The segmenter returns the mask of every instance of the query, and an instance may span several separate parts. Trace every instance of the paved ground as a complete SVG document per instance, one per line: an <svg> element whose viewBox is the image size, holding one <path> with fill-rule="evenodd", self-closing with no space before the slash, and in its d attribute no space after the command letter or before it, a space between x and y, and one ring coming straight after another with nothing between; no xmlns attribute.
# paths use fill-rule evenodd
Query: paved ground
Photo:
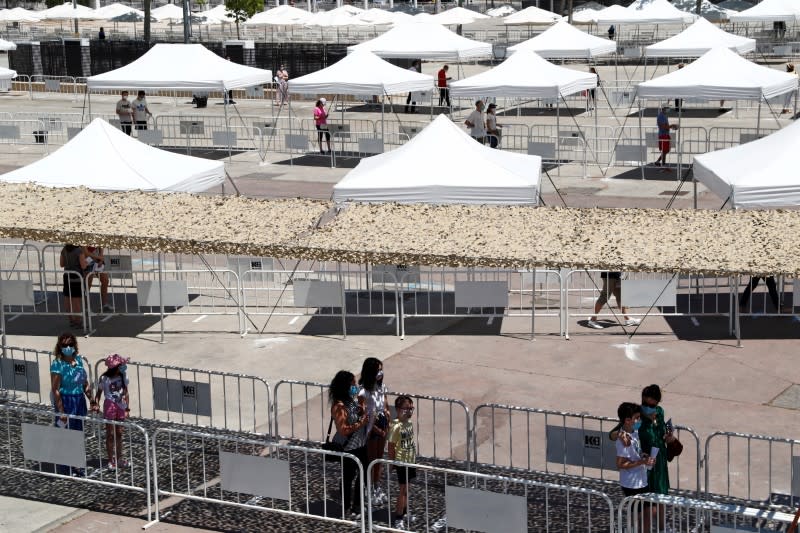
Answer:
<svg viewBox="0 0 800 533"><path fill-rule="evenodd" d="M793 358L800 330L800 322L790 318L758 318L743 320L744 347L738 349L727 335L727 319L648 319L640 334L629 343L618 327L598 332L571 323L571 341L547 333L558 328L545 319L536 328L542 332L534 341L527 340L528 322L516 319L496 320L475 319L409 322L405 341L393 336L394 327L383 320L351 321L347 341L339 338L337 320L275 317L263 335L250 334L246 337L220 332L228 329L222 318L193 323L191 318L167 318L167 344L158 344L158 327L152 321L118 318L102 323L97 334L81 341L82 351L95 359L111 351L132 355L136 360L255 374L273 383L283 378L326 382L339 367L357 371L364 357L377 356L385 361L386 378L391 388L462 399L473 408L481 403L502 403L568 411L613 415L619 401L636 400L642 386L656 381L665 388L664 406L676 423L693 426L702 437L720 429L792 437L800 420L796 391L800 380L800 371ZM664 207L675 186L674 176L649 170L647 180L638 180L638 169L609 169L606 177L590 166L589 178L552 176L568 206L627 206ZM236 156L230 170L243 194L262 197L304 196L328 198L333 185L348 169L281 164L282 158L269 156L270 163L262 166L250 153ZM139 518L85 511L7 497L0 497L0 531L61 531L138 530L143 523ZM9 325L9 344L50 350L55 336L64 325L57 319L19 319ZM30 101L26 96L0 96L0 111L49 110L80 112L82 102L50 97ZM751 110L714 118L689 118L685 124L752 125L756 114ZM195 112L188 104L168 98L151 99L155 113ZM0 166L6 170L40 158L40 153L10 153L5 146ZM718 208L722 201L700 188L700 207ZM246 102L240 106L249 113L272 114L262 103ZM542 181L548 205L560 201L551 183ZM114 97L93 97L93 107L112 109ZM521 117L526 124L552 122L554 117ZM691 207L691 195L679 196L676 207ZM186 528L160 524L155 531L180 531ZM298 112L308 114L310 103L297 103ZM600 70L604 80L612 76L611 66ZM615 124L614 116L602 116L600 123ZM595 119L584 116L578 119L589 124ZM219 113L218 105L204 112Z"/></svg>

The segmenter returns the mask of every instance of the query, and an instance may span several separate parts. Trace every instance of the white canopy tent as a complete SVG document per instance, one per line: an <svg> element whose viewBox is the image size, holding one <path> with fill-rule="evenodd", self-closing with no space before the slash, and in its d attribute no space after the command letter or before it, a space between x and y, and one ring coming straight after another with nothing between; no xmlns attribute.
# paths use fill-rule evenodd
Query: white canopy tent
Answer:
<svg viewBox="0 0 800 533"><path fill-rule="evenodd" d="M378 8L371 8L358 15L359 19L370 24L376 25L387 24L393 24L399 19L395 16L397 13Z"/></svg>
<svg viewBox="0 0 800 533"><path fill-rule="evenodd" d="M110 20L117 17L127 15L132 13L139 17L144 17L144 12L134 8L133 7L118 3L114 3L102 7L95 10L95 15L98 20Z"/></svg>
<svg viewBox="0 0 800 533"><path fill-rule="evenodd" d="M0 176L0 181L10 183L35 183L39 185L58 187L87 187L94 190L109 191L138 190L199 193L224 182L225 176L224 163L216 161L177 154L151 147L131 137L98 117L67 143L51 154L31 164Z"/></svg>
<svg viewBox="0 0 800 533"><path fill-rule="evenodd" d="M797 171L797 154L800 150L800 123L794 123L761 139L730 148L694 156L694 178L705 185L717 196L729 200L733 208L755 208L774 209L800 206L800 176Z"/></svg>
<svg viewBox="0 0 800 533"><path fill-rule="evenodd" d="M366 50L384 58L415 58L423 60L464 61L492 58L492 45L476 41L460 36L439 24L427 22L409 22L396 25L390 30L375 38L356 45L348 46L348 53L358 50Z"/></svg>
<svg viewBox="0 0 800 533"><path fill-rule="evenodd" d="M508 51L514 53L524 50L533 51L545 58L570 59L591 59L616 52L617 46L614 41L588 34L576 28L565 21L560 21L555 24L537 36L510 47Z"/></svg>
<svg viewBox="0 0 800 533"><path fill-rule="evenodd" d="M94 10L82 5L78 4L73 5L71 2L58 5L38 13L41 17L42 20L76 19L96 19L97 17Z"/></svg>
<svg viewBox="0 0 800 533"><path fill-rule="evenodd" d="M636 95L639 99L690 98L708 100L722 99L727 100L761 100L771 98L794 91L798 86L798 78L793 74L762 66L747 60L727 48L714 48L684 68L646 82L641 83L637 86Z"/></svg>
<svg viewBox="0 0 800 533"><path fill-rule="evenodd" d="M592 24L596 22L597 16L600 10L589 8L574 11L572 20L574 24Z"/></svg>
<svg viewBox="0 0 800 533"><path fill-rule="evenodd" d="M329 27L364 26L372 25L368 22L360 18L360 14L354 14L349 11L342 8L338 8L328 11L319 11L304 21L305 26Z"/></svg>
<svg viewBox="0 0 800 533"><path fill-rule="evenodd" d="M243 23L246 26L266 25L277 26L288 26L301 25L312 16L312 13L285 4L262 12L257 13L248 20Z"/></svg>
<svg viewBox="0 0 800 533"><path fill-rule="evenodd" d="M585 90L594 89L597 85L597 78L595 74L570 69L552 64L532 51L526 50L515 53L498 66L470 77L453 82L450 87L450 92L453 97L480 96L496 97L557 98Z"/></svg>
<svg viewBox="0 0 800 533"><path fill-rule="evenodd" d="M521 25L544 24L550 24L563 19L563 17L553 12L541 9L535 6L530 6L504 18L504 24L509 25Z"/></svg>
<svg viewBox="0 0 800 533"><path fill-rule="evenodd" d="M210 51L200 44L157 44L146 53L135 61L121 68L87 78L87 86L89 90L106 90L138 88L143 89L203 90L226 90L243 88L269 83L273 77L270 70L254 68L228 61Z"/></svg>
<svg viewBox="0 0 800 533"><path fill-rule="evenodd" d="M4 92L10 90L12 85L12 80L17 76L17 72L13 70L1 67L0 68L0 91Z"/></svg>
<svg viewBox="0 0 800 533"><path fill-rule="evenodd" d="M759 22L794 22L800 20L800 3L795 0L764 0L753 7L743 11L729 15L730 21L736 23Z"/></svg>
<svg viewBox="0 0 800 533"><path fill-rule="evenodd" d="M623 10L617 9L613 10L609 9L602 10L597 16L598 24L666 24L689 23L694 22L698 16L680 10L676 8L667 0L655 0L638 6L631 6Z"/></svg>
<svg viewBox="0 0 800 533"><path fill-rule="evenodd" d="M198 16L206 18L205 23L208 24L235 23L235 19L229 14L224 4L220 4L211 9L210 9L197 13Z"/></svg>
<svg viewBox="0 0 800 533"><path fill-rule="evenodd" d="M157 20L162 21L183 21L183 10L178 5L172 4L166 4L166 5L156 8L151 11L151 16Z"/></svg>
<svg viewBox="0 0 800 533"><path fill-rule="evenodd" d="M338 203L353 202L382 202L456 204L539 205L541 157L507 152L490 148L479 144L445 116L440 114L436 119L410 141L393 151L363 159L359 164L334 186L334 200Z"/></svg>
<svg viewBox="0 0 800 533"><path fill-rule="evenodd" d="M744 54L755 51L757 40L728 33L720 29L715 25L704 18L700 18L687 28L678 34L674 36L649 46L645 47L645 57L683 57L692 58L701 56L713 48L720 47L725 47L739 54Z"/></svg>
<svg viewBox="0 0 800 533"><path fill-rule="evenodd" d="M490 16L482 14L472 10L457 6L434 15L431 20L443 25L458 25L469 24L479 20L483 20L491 18Z"/></svg>
<svg viewBox="0 0 800 533"><path fill-rule="evenodd" d="M433 77L396 66L380 58L371 52L363 50L356 50L327 68L288 81L289 91L301 94L342 94L362 96L389 95L402 93L430 91L433 87ZM381 118L382 139L384 127L384 107L382 103Z"/></svg>
<svg viewBox="0 0 800 533"><path fill-rule="evenodd" d="M0 51L4 51L15 50L17 49L17 45L13 42L2 39L0 39Z"/></svg>
<svg viewBox="0 0 800 533"><path fill-rule="evenodd" d="M20 7L14 7L16 8L7 9L0 11L0 21L5 22L22 22L29 23L38 22L41 20L40 13L29 11Z"/></svg>

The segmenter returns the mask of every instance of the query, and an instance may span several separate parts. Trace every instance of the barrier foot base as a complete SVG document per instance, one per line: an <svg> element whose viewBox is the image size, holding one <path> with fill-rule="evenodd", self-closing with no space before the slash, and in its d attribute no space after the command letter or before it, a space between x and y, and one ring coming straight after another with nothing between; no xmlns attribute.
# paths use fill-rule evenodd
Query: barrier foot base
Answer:
<svg viewBox="0 0 800 533"><path fill-rule="evenodd" d="M155 520L149 522L142 526L142 529L145 530L161 522L160 521L159 519L155 519Z"/></svg>

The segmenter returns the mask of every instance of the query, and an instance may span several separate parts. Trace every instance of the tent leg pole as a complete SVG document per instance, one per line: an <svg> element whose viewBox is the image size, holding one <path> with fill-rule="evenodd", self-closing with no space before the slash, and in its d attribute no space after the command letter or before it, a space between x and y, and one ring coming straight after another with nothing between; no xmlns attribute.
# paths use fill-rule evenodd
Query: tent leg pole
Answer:
<svg viewBox="0 0 800 533"><path fill-rule="evenodd" d="M88 99L87 97L88 105L88 114L87 123L89 123L92 121L91 114L92 113L91 108L91 93L92 92L88 91L88 87L87 85Z"/></svg>
<svg viewBox="0 0 800 533"><path fill-rule="evenodd" d="M681 179L682 157L682 143L680 137L680 130L682 111L682 104L678 109L678 128L676 132L676 139L678 146L678 158L676 178L679 182Z"/></svg>
<svg viewBox="0 0 800 533"><path fill-rule="evenodd" d="M756 133L757 139L760 135L760 129L761 109L761 99L760 97L758 102L757 119L757 124Z"/></svg>
<svg viewBox="0 0 800 533"><path fill-rule="evenodd" d="M645 178L645 168L647 164L647 148L646 143L644 139L644 135L642 122L643 110L642 106L642 102L640 99L639 104L639 121L640 143L643 148L644 156L644 161L642 161L640 166L641 170L641 179L644 180Z"/></svg>
<svg viewBox="0 0 800 533"><path fill-rule="evenodd" d="M165 341L164 334L165 329L164 324L165 317L164 313L163 290L163 275L162 254L160 251L158 254L158 280L159 300L160 322L160 344L164 344Z"/></svg>
<svg viewBox="0 0 800 533"><path fill-rule="evenodd" d="M227 91L223 86L223 91L225 99L226 99L224 107L224 115L226 126L227 133L226 138L227 138L228 154L228 164L231 165L232 163L232 155L231 136L231 132L229 123L228 110L228 105L230 105Z"/></svg>
<svg viewBox="0 0 800 533"><path fill-rule="evenodd" d="M560 153L560 101L561 100L557 99L556 112L556 130L555 147L556 163L558 166L558 175L561 176Z"/></svg>

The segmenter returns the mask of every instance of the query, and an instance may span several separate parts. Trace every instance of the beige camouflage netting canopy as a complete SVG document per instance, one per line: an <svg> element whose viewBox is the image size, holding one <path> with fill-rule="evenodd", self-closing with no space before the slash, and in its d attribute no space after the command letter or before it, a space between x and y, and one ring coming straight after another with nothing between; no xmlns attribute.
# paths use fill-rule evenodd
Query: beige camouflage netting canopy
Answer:
<svg viewBox="0 0 800 533"><path fill-rule="evenodd" d="M329 202L298 199L286 200L258 200L239 197L131 192L102 193L81 189L57 189L20 185L0 185L4 208L0 215L0 237L100 245L108 247L190 253L240 254L364 263L517 268L538 267L580 267L653 272L693 272L717 275L779 273L794 276L800 274L800 211L709 211L637 209L579 209L493 206L366 204L350 206L317 229L315 225L332 206Z"/></svg>

